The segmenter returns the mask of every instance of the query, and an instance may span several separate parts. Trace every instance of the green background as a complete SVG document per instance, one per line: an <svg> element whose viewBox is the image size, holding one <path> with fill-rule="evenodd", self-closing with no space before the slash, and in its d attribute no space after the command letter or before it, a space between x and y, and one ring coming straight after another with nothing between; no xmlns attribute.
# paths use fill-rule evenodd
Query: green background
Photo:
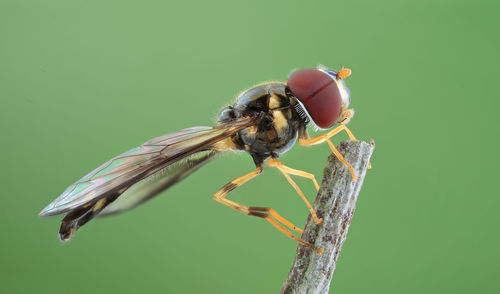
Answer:
<svg viewBox="0 0 500 294"><path fill-rule="evenodd" d="M38 218L38 211L60 194L66 187L108 159L156 136L194 125L211 125L220 108L229 104L238 92L264 80L284 80L293 69L315 66L320 63L337 69L342 63L354 71L348 81L356 114L349 127L359 139L375 139L377 147L358 202L357 210L335 273L332 291L336 293L499 293L499 197L495 183L498 179L498 140L499 5L492 1L188 1L0 1L0 120L1 124L0 289L2 293L278 293L295 255L296 244L264 221L238 213L213 201L212 194L233 178L254 169L250 155L230 154L214 161L163 195L123 215L95 220L82 228L71 242L62 245L56 238L60 217ZM278 171L268 169L263 175L233 192L232 199L251 205L271 206L297 224L303 225L309 211ZM281 158L287 165L315 173L319 180L329 151L327 144L309 148L295 147ZM308 180L296 179L311 200L315 190ZM346 138L342 134L333 140L337 143Z"/></svg>

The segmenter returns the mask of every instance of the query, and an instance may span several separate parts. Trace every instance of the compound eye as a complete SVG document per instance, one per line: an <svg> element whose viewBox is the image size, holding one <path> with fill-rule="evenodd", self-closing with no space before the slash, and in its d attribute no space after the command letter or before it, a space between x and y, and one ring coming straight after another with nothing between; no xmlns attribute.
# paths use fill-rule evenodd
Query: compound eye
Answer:
<svg viewBox="0 0 500 294"><path fill-rule="evenodd" d="M311 68L297 71L292 74L288 80L288 85L291 91L304 106L306 110L316 125L324 129L329 128L334 125L339 117L341 111L342 101L341 95L337 84L330 75L320 70Z"/></svg>

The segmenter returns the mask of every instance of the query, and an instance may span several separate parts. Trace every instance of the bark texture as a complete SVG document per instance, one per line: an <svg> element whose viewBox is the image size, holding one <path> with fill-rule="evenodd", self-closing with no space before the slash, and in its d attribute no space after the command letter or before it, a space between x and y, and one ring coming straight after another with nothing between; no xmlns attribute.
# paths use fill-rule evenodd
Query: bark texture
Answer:
<svg viewBox="0 0 500 294"><path fill-rule="evenodd" d="M338 257L347 234L355 209L357 200L375 145L373 140L369 143L361 141L344 141L337 147L340 152L353 167L358 177L357 181L353 183L349 169L332 154L329 158L325 169L321 186L313 206L319 217L323 218L323 222L319 227L309 215L301 238L319 248L324 248L324 252L320 255L309 247L298 244L297 253L287 278L280 293L295 293L299 294L328 293Z"/></svg>

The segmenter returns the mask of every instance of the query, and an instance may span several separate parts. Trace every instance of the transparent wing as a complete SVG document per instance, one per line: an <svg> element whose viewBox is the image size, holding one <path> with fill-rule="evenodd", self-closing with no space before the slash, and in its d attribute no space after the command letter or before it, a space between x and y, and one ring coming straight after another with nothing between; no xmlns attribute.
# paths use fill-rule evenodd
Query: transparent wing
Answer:
<svg viewBox="0 0 500 294"><path fill-rule="evenodd" d="M257 117L249 117L213 127L195 127L164 135L150 140L141 145L113 158L100 166L69 187L56 199L40 212L39 216L48 216L63 213L93 203L102 198L109 196L123 193L133 185L176 163L201 151L208 151L213 144L228 137L234 133L253 124L257 121ZM146 199L152 195L143 187L139 194L145 195ZM133 197L132 202L141 202L140 198ZM123 210L120 206L114 210ZM111 208L107 213L112 213Z"/></svg>
<svg viewBox="0 0 500 294"><path fill-rule="evenodd" d="M99 216L105 216L122 212L130 209L152 198L161 192L169 188L178 182L182 180L202 166L210 161L217 153L213 151L201 151L167 166L150 176L140 181L133 185L125 191L115 200L103 209L99 214Z"/></svg>

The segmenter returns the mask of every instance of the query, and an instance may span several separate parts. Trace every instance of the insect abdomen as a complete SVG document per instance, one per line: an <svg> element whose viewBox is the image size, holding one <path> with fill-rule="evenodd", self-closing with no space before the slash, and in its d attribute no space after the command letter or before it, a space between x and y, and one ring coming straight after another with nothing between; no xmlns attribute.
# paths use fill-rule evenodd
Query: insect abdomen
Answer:
<svg viewBox="0 0 500 294"><path fill-rule="evenodd" d="M102 198L95 202L73 210L66 215L61 222L61 225L59 231L59 237L61 241L69 241L73 235L78 229L100 213L105 207L115 200L121 193L117 193L113 195L108 197Z"/></svg>

